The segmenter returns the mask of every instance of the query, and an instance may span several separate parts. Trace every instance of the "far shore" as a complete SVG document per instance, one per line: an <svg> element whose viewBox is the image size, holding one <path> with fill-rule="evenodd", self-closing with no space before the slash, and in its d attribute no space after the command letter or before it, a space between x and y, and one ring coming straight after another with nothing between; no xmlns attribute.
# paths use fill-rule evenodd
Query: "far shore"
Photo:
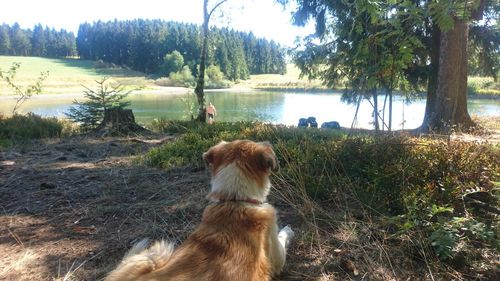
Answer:
<svg viewBox="0 0 500 281"><path fill-rule="evenodd" d="M216 89L205 89L204 92L222 92L243 93L247 93L255 91L284 92L309 93L341 93L344 89L311 88L269 87L251 87L244 85L236 85L230 88ZM132 90L131 95L141 95L145 94L152 95L184 95L190 93L194 94L194 88L178 87L165 87L153 85L149 85L144 89ZM79 91L71 87L68 93L44 93L32 96L30 99L44 99L57 97L60 98L78 98L84 96L83 89ZM485 99L500 100L500 95L480 94L475 94L473 95L469 94L467 98L476 99ZM0 100L14 100L19 96L12 94L0 94ZM425 93L422 93L420 97L425 98Z"/></svg>

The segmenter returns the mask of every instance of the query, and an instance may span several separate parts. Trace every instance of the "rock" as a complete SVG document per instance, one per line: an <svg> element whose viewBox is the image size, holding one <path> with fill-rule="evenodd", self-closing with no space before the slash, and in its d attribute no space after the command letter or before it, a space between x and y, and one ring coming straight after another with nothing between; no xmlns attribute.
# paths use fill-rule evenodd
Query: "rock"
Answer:
<svg viewBox="0 0 500 281"><path fill-rule="evenodd" d="M312 127L317 128L318 126L318 124L315 117L308 117L307 120L309 124L309 127Z"/></svg>
<svg viewBox="0 0 500 281"><path fill-rule="evenodd" d="M331 122L326 122L322 123L321 128L337 129L341 129L340 124L336 121L329 121Z"/></svg>
<svg viewBox="0 0 500 281"><path fill-rule="evenodd" d="M306 118L300 118L299 120L298 127L308 127L309 125Z"/></svg>

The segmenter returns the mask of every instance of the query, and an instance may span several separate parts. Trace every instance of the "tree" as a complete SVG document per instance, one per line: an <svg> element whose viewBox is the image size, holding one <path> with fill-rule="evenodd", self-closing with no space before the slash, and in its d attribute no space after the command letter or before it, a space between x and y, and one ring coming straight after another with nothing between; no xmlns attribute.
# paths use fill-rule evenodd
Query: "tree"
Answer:
<svg viewBox="0 0 500 281"><path fill-rule="evenodd" d="M46 55L46 38L44 30L41 24L39 24L34 27L31 39L31 55L35 56L39 56L42 57Z"/></svg>
<svg viewBox="0 0 500 281"><path fill-rule="evenodd" d="M196 119L201 122L206 122L206 109L204 92L205 76L205 72L206 62L208 50L209 28L209 24L210 18L215 10L228 0L218 0L214 6L209 11L208 4L209 0L204 0L203 10L204 12L204 19L202 29L202 46L201 51L198 77L197 82L195 89L195 93L197 98L198 104L198 115Z"/></svg>
<svg viewBox="0 0 500 281"><path fill-rule="evenodd" d="M322 43L315 45L311 39L306 45L305 51L299 53L299 63L304 73L322 78L328 84L340 77L358 77L357 81L349 80L349 86L354 89L359 85L365 85L374 92L378 83L390 92L387 81L397 78L400 82L396 84L399 89L404 85L412 84L414 90L424 83L427 83L427 103L424 121L421 127L423 131L434 130L445 131L454 126L470 126L471 122L467 112L466 88L467 72L467 57L466 53L467 27L471 20L470 14L479 14L477 7L484 7L485 0L477 0L472 2L462 1L411 1L379 0L375 1L357 0L351 2L343 1L302 1L297 1L298 7L293 19L296 24L303 24L312 18L316 21L317 36ZM397 62L387 76L384 69L388 60L378 54L386 54L391 47L362 41L382 39L390 44L399 38L405 38L404 49L399 49L402 43L395 44L398 48L391 48L401 54L394 53ZM364 58L371 62L363 68L363 61L359 60L366 51L367 45L370 56ZM338 71L337 66L345 65L347 74ZM385 11L385 16L378 15L381 6ZM374 99L374 116L378 114ZM377 19L385 19L390 21L382 23ZM391 39L393 31L398 35ZM279 2L288 3L288 0L279 0ZM338 61L334 58L343 55ZM361 66L353 69L354 64ZM361 33L364 36L354 36Z"/></svg>
<svg viewBox="0 0 500 281"><path fill-rule="evenodd" d="M11 27L10 32L11 53L14 55L25 56L29 55L31 48L31 46L27 32L21 29L18 23L16 23Z"/></svg>
<svg viewBox="0 0 500 281"><path fill-rule="evenodd" d="M163 59L163 63L161 69L163 75L167 75L167 76L172 72L179 72L182 68L184 65L184 59L182 55L179 51L175 50L174 51L165 55Z"/></svg>
<svg viewBox="0 0 500 281"><path fill-rule="evenodd" d="M437 79L437 85L435 101L434 105L428 104L432 108L425 112L430 115L425 117L420 130L425 132L428 131L441 131L448 132L452 129L457 128L468 128L474 125L468 113L467 106L467 90L468 58L467 47L468 43L469 25L471 21L481 19L484 10L485 0L478 0L470 2L464 1L450 1L434 2L430 4L430 13L432 17L437 23L441 31L439 44L439 63Z"/></svg>
<svg viewBox="0 0 500 281"><path fill-rule="evenodd" d="M71 120L80 124L82 129L85 131L96 129L103 121L105 116L105 112L110 109L115 108L123 109L131 103L123 100L129 95L131 91L125 91L123 85L110 86L105 77L100 80L94 82L98 83L97 90L93 90L85 86L84 96L88 99L83 102L74 101L68 112L65 113Z"/></svg>
<svg viewBox="0 0 500 281"><path fill-rule="evenodd" d="M373 105L373 122L375 130L379 130L381 126L390 130L392 126L392 93L395 88L403 89L407 93L413 92L409 85L405 72L413 62L412 53L421 46L419 39L413 34L405 32L405 25L414 26L414 23L421 20L421 13L407 13L413 4L407 1L371 1L359 0L354 4L338 1L300 6L294 17L295 23L301 25L306 23L312 16L316 21L316 34L306 39L305 49L294 52L294 60L301 70L303 75L322 79L327 86L334 87L342 81L347 81L347 87L343 95L343 100L352 103L360 103L362 99L366 99ZM389 99L389 124L386 124L384 117L386 102L381 106L379 102L379 94L385 94ZM315 43L316 38L320 38L320 44Z"/></svg>
<svg viewBox="0 0 500 281"><path fill-rule="evenodd" d="M0 25L0 55L6 55L10 54L10 48L11 48L9 32L9 26L4 24L2 25Z"/></svg>

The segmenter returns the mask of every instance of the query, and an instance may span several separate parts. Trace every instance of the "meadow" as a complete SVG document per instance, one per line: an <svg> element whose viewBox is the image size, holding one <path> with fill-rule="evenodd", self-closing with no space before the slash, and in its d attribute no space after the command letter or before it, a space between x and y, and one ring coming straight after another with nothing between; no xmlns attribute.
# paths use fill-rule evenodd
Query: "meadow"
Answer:
<svg viewBox="0 0 500 281"><path fill-rule="evenodd" d="M0 69L4 71L8 70L14 62L20 62L21 66L17 73L15 81L19 86L25 86L33 83L41 72L49 71L49 76L43 83L43 94L81 94L83 90L82 85L93 85L95 80L99 80L103 77L111 77L113 81L125 85L129 89L159 89L165 77L146 76L146 74L111 64L70 58L64 59L55 59L35 57L0 56ZM300 71L294 64L288 64L286 74L267 74L251 75L249 80L240 80L233 84L233 90L237 91L247 89L284 90L313 91L320 90L320 91L329 90L318 80L310 80L305 77L300 77ZM492 78L486 77L469 77L469 96L477 98L495 98L500 96L500 83L494 82ZM11 93L4 81L0 81L0 96ZM343 84L339 83L336 88L343 89Z"/></svg>
<svg viewBox="0 0 500 281"><path fill-rule="evenodd" d="M143 73L103 63L69 58L65 59L55 59L35 57L0 56L0 69L5 72L10 68L13 62L19 62L21 65L16 74L15 83L22 87L33 83L41 72L49 71L49 76L43 83L43 94L81 94L83 89L82 85L93 85L95 80L99 80L103 77L111 77L118 83L135 88L143 88L147 85L154 84ZM0 81L0 95L10 94L11 93L4 81Z"/></svg>

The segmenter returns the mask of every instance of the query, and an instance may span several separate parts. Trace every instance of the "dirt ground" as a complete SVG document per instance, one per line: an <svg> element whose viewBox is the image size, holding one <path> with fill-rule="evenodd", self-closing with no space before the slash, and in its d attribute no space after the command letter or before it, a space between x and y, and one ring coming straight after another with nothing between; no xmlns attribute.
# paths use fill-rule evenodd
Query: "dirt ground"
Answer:
<svg viewBox="0 0 500 281"><path fill-rule="evenodd" d="M134 243L145 238L153 240L166 239L180 244L199 222L203 210L208 202L205 197L209 189L208 171L185 167L166 171L141 165L140 157L147 151L163 142L173 141L174 137L154 135L140 138L93 138L77 136L61 139L39 141L33 144L16 146L0 153L0 280L102 280ZM330 229L321 234L329 240L317 240L319 230L300 218L297 209L288 204L272 190L269 201L279 210L281 226L290 224L299 238L291 244L284 272L274 280L461 280L460 275L446 272L438 275L423 251L413 252L415 241L393 240L386 229L379 229L376 224L363 218L337 216L338 220L327 218ZM466 280L495 280L500 271L473 273ZM334 210L337 202L325 202ZM499 255L492 253L490 259Z"/></svg>
<svg viewBox="0 0 500 281"><path fill-rule="evenodd" d="M209 189L209 176L206 170L196 171L188 168L166 171L143 166L137 158L159 142L129 138L96 138L73 137L64 139L38 142L32 145L22 146L0 153L0 280L100 280L112 269L130 246L144 237L153 240L164 238L180 244L199 222L203 210L208 202L205 197ZM301 280L284 273L284 280ZM285 210L282 220L287 223Z"/></svg>

